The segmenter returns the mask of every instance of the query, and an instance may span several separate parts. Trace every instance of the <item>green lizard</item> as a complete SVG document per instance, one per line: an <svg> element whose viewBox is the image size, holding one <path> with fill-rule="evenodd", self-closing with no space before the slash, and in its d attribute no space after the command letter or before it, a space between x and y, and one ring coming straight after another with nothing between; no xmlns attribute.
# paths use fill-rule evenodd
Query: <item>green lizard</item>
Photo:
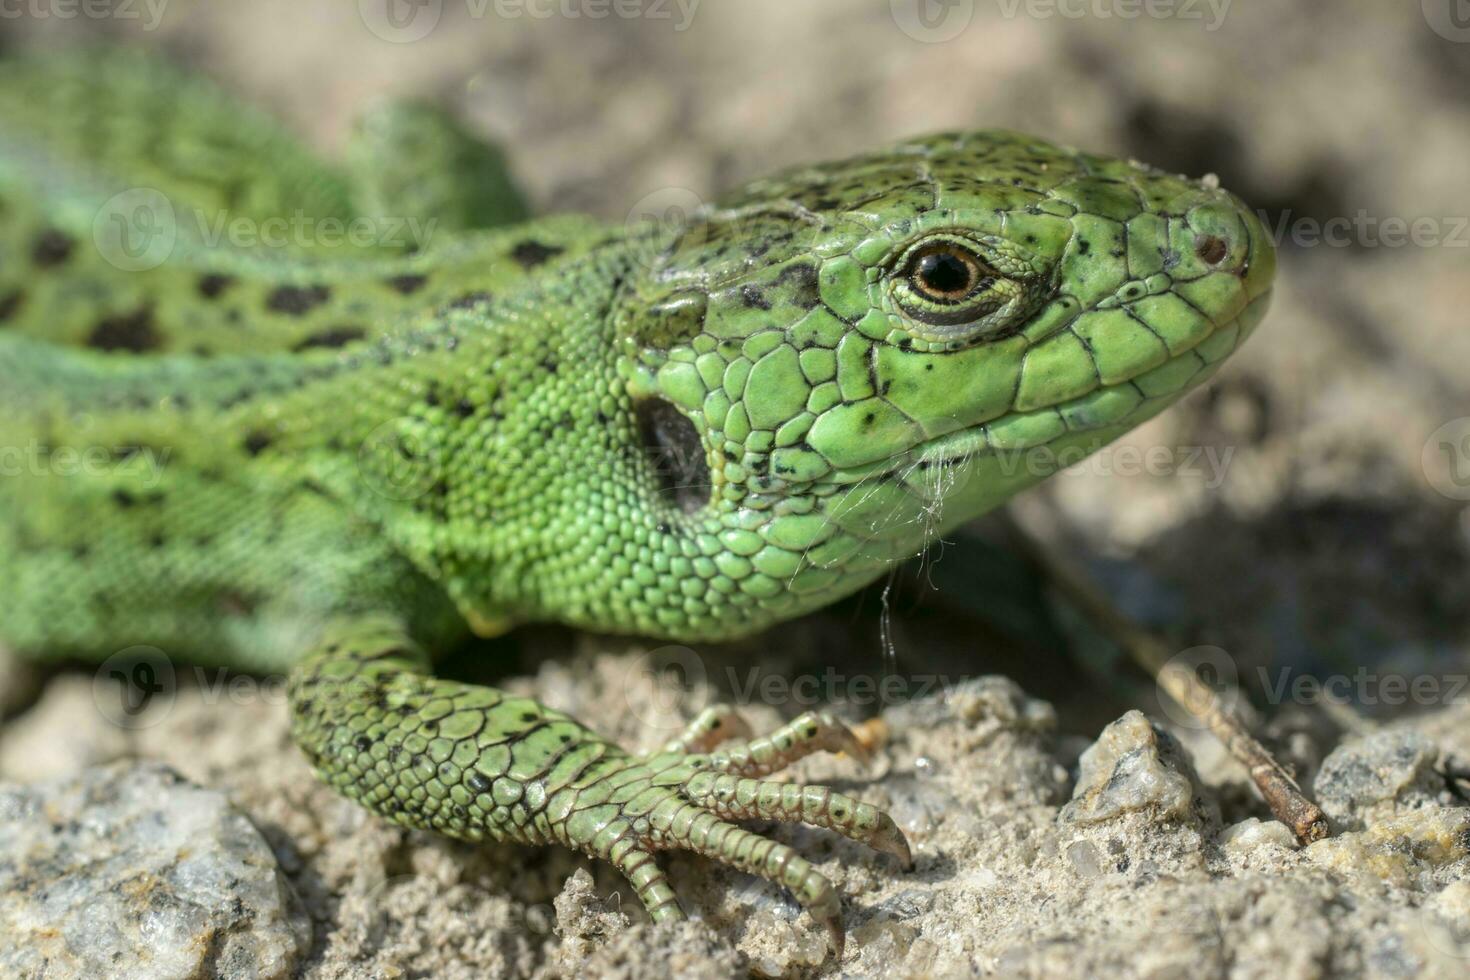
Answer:
<svg viewBox="0 0 1470 980"><path fill-rule="evenodd" d="M682 915L654 854L682 847L785 885L841 947L839 895L792 849L736 827L742 818L806 821L911 861L907 841L882 811L824 788L763 779L809 751L857 749L853 735L825 712L804 715L766 738L739 739L727 712L708 712L664 752L636 757L534 700L432 677L430 656L464 636L536 620L688 641L747 635L851 593L940 535L1152 416L1211 375L1259 323L1270 295L1275 253L1246 205L1214 185L996 130L943 134L753 182L675 226L612 226L577 216L525 221L498 156L432 109L388 108L367 116L341 168L316 163L276 126L202 83L129 53L91 52L0 65L0 404L5 424L0 536L5 611L0 641L24 655L99 657L132 643L248 670L289 670L292 735L323 780L393 822L473 841L489 838L572 846L620 868L656 921ZM400 229L413 218L422 240L327 234L330 228Z"/></svg>

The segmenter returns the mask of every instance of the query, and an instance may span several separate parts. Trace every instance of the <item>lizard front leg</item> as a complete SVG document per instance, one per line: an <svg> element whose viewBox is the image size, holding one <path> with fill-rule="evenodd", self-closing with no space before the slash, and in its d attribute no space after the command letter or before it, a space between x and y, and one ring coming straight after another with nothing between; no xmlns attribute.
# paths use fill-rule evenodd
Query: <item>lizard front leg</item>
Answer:
<svg viewBox="0 0 1470 980"><path fill-rule="evenodd" d="M684 916L654 855L660 850L690 850L785 886L826 930L839 957L843 946L839 897L832 884L791 848L742 829L729 821L753 818L798 821L825 827L911 863L907 842L889 817L874 807L821 787L755 779L812 750L854 745L844 727L824 715L803 716L770 737L706 753L686 751L696 738L649 756L632 756L571 718L528 698L431 676L429 660L394 617L380 616L341 622L328 628L319 648L296 666L289 686L293 737L321 777L345 795L397 823L471 841L486 839L564 845L610 862L625 875L656 922Z"/></svg>

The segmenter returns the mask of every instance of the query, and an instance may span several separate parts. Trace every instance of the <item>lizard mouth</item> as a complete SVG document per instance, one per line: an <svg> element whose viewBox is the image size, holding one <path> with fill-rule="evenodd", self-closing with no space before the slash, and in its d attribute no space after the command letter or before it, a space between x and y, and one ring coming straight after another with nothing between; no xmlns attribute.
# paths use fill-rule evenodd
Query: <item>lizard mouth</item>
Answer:
<svg viewBox="0 0 1470 980"><path fill-rule="evenodd" d="M1023 412L1013 411L993 419L924 440L886 466L889 475L905 475L915 470L959 467L981 456L1040 449L1066 437L1113 430L1124 431L1157 414L1205 380L1248 338L1267 310L1273 291L1269 288L1243 306L1233 318L1216 322L1213 329L1197 344L1170 357L1160 368L1194 357L1199 368L1170 391L1149 396L1137 384L1138 378L1127 379L1043 408ZM1201 356L1198 348L1223 330L1236 329L1235 340L1229 351L1208 358ZM1108 404L1107 393L1113 393L1113 404Z"/></svg>

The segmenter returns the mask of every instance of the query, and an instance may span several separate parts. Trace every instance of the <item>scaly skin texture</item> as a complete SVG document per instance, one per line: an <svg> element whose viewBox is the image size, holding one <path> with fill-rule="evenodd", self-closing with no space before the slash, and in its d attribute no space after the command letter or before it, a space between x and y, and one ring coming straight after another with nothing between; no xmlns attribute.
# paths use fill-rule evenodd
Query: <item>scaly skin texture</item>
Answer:
<svg viewBox="0 0 1470 980"><path fill-rule="evenodd" d="M664 753L636 758L534 701L431 677L429 656L465 634L534 619L693 641L748 634L850 593L943 533L1147 419L1209 376L1261 320L1275 264L1262 226L1241 202L1213 185L1003 132L942 134L752 183L677 226L609 226L573 216L502 226L522 212L496 156L438 113L388 106L366 120L341 172L313 161L272 124L206 86L127 54L0 65L0 411L7 422L0 496L0 565L6 568L0 640L25 654L98 656L134 644L249 669L292 669L293 735L324 780L392 821L472 840L488 837L573 846L617 864L657 919L680 914L653 853L688 848L783 883L840 940L837 894L802 858L727 821L758 816L824 825L909 861L907 845L886 815L831 791L760 779L810 750L856 748L848 732L826 715L805 716L769 738L718 745L736 733L727 715L707 716ZM340 241L341 221L370 233Z"/></svg>

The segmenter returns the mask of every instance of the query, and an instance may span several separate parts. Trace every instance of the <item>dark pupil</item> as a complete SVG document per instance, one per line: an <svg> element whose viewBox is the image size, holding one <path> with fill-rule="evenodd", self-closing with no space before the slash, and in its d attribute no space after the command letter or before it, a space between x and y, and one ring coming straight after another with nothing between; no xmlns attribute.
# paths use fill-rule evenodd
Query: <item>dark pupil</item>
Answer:
<svg viewBox="0 0 1470 980"><path fill-rule="evenodd" d="M971 273L968 265L958 257L949 253L934 253L921 257L917 274L928 289L938 293L953 294L967 292L971 282Z"/></svg>

